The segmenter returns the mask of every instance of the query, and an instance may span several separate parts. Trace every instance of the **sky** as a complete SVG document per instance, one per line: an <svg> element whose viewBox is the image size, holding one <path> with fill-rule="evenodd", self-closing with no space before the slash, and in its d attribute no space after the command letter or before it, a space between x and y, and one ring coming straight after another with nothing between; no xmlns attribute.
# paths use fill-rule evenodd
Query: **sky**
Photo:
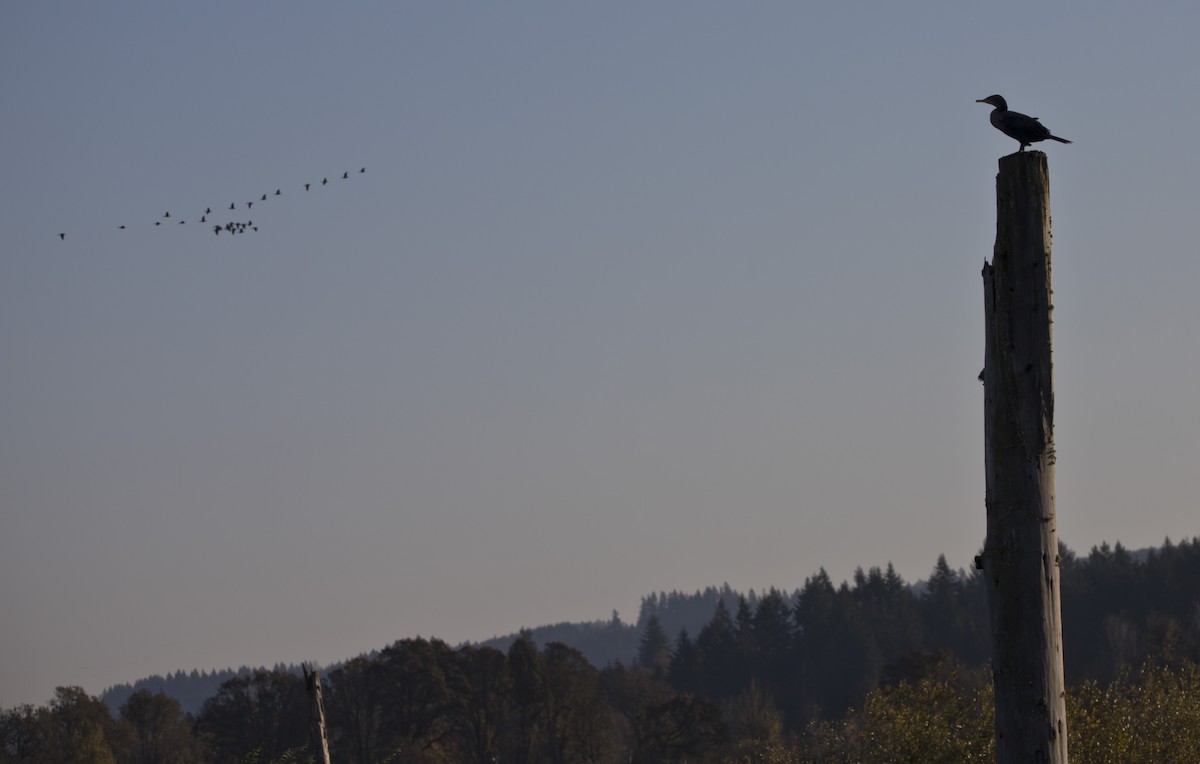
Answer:
<svg viewBox="0 0 1200 764"><path fill-rule="evenodd" d="M0 163L0 687L0 706L46 702L60 684L96 692L155 673L305 661L327 664L419 634L456 644L554 622L636 617L643 595L717 585L793 590L823 567L836 582L889 560L909 582L926 577L940 554L964 569L983 542L982 267L994 244L996 160L1018 146L991 127L980 99L997 92L1074 144L1048 143L1054 236L1057 505L1060 538L1080 554L1105 541L1138 548L1199 534L1194 473L1200 438L1196 217L1200 202L1197 4L1127 4L670 2L76 2L16 0L0 6ZM207 206L218 223L254 221L257 232L212 234Z"/></svg>

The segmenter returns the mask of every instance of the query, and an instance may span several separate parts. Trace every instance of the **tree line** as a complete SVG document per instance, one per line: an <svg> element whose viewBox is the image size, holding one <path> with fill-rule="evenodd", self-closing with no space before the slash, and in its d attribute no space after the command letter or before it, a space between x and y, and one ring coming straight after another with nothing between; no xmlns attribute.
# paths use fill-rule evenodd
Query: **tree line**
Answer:
<svg viewBox="0 0 1200 764"><path fill-rule="evenodd" d="M670 634L685 598L653 596L642 603L636 656L598 669L580 650L557 641L539 645L527 631L502 650L487 646L452 647L437 639L407 639L340 665L325 675L325 695L334 759L339 762L564 762L777 761L971 761L987 754L991 731L987 611L980 575L952 570L941 556L923 590L915 593L892 568L863 570L838 586L821 570L789 596L774 588L754 598L716 589L710 616L694 634L685 626ZM1074 760L1094 740L1117 739L1135 714L1171 708L1171 726L1200 727L1200 539L1136 554L1103 545L1082 558L1061 547L1065 657L1071 693L1070 729L1089 733L1071 748ZM192 715L170 696L141 689L114 713L78 688L62 688L46 707L22 706L0 714L0 762L273 762L308 758L308 711L303 680L285 666L231 677ZM1174 760L1160 746L1173 740L1186 748L1191 738L1160 730L1157 762ZM929 754L908 760L897 752L902 743ZM58 751L83 752L82 758L63 758Z"/></svg>

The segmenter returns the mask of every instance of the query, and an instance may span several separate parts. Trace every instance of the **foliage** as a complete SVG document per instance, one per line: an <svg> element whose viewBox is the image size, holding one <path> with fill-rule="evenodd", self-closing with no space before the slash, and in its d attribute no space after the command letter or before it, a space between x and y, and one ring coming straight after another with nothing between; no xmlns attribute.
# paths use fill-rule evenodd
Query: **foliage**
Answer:
<svg viewBox="0 0 1200 764"><path fill-rule="evenodd" d="M1200 751L1200 664L1186 662L1176 669L1146 663L1137 673L1135 678L1127 673L1105 687L1094 681L1086 682L1068 694L1068 748L1072 761L1099 764L1136 764L1140 762L1195 762Z"/></svg>

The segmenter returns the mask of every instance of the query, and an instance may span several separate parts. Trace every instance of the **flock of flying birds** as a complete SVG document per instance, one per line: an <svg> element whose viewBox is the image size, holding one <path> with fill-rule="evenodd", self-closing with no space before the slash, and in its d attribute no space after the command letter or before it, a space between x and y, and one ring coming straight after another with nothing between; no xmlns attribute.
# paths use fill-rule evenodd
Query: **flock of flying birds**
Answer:
<svg viewBox="0 0 1200 764"><path fill-rule="evenodd" d="M213 207L207 207L197 220L200 225L210 226L213 234L219 236L223 233L230 235L242 234L259 230L258 226L249 217L244 221L228 221L222 224L210 218L220 213L215 213ZM255 205L283 195L282 188L277 188L272 192L262 193L259 199L245 202L241 205L232 201L224 211L235 211L243 208L248 214ZM169 209L152 225L159 226L166 224L184 225L189 221L185 218L173 217ZM315 186L324 186L330 183L329 177L325 177L319 182L307 182L302 185L307 193ZM352 171L344 171L341 176L340 180L348 180L352 176ZM60 240L65 241L67 235L65 231L58 233ZM128 230L128 225L121 224L116 227L120 230ZM366 168L362 167L355 174L362 174L366 172Z"/></svg>

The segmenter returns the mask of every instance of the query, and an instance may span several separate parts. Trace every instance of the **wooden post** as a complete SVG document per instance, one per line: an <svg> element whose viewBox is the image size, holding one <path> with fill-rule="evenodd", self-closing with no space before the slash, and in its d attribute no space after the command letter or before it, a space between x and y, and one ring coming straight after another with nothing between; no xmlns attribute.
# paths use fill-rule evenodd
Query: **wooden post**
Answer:
<svg viewBox="0 0 1200 764"><path fill-rule="evenodd" d="M992 264L983 265L985 320L985 454L987 533L983 556L975 561L985 574L991 619L997 762L1067 764L1067 750L1057 535L1055 511L1055 452L1053 434L1051 239L1047 159L1043 152L1029 150L1000 158L997 180L997 231Z"/></svg>
<svg viewBox="0 0 1200 764"><path fill-rule="evenodd" d="M314 667L311 671L306 666L302 664L303 671L310 703L310 733L313 750L318 764L330 764L330 758L319 670Z"/></svg>

